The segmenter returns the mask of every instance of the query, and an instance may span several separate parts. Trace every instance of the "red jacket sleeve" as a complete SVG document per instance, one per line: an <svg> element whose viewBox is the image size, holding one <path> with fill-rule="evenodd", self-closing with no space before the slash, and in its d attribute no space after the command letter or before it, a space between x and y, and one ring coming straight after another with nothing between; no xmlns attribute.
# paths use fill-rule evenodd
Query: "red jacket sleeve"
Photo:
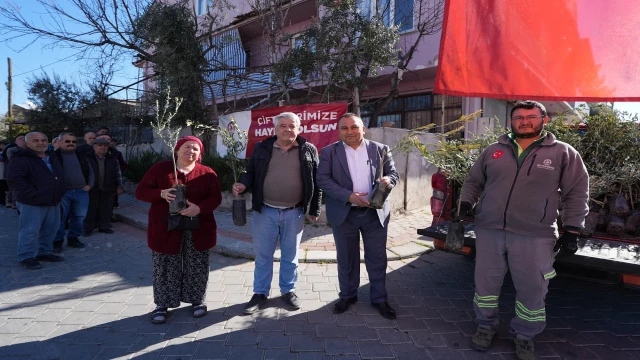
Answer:
<svg viewBox="0 0 640 360"><path fill-rule="evenodd" d="M163 189L159 186L158 181L159 174L158 170L163 163L160 163L153 166L147 171L142 179L139 183L136 188L135 195L136 199L146 202L151 203L161 201L165 201L161 196L161 192Z"/></svg>

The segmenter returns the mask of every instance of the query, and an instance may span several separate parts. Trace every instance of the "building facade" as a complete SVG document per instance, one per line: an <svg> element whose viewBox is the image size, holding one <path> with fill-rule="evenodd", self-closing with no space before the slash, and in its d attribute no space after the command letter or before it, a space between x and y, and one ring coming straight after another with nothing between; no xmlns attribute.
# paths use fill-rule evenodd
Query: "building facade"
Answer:
<svg viewBox="0 0 640 360"><path fill-rule="evenodd" d="M309 27L314 20L323 16L323 10L315 0L280 1L280 10L275 16L281 34L290 34L291 41L287 44L277 43L277 50L273 50L269 21L273 21L271 9L266 8L261 11L256 5L269 3L252 0L232 0L233 9L226 11L225 19L210 37L202 36L216 45L207 55L207 59L217 70L208 74L207 79L211 85L203 90L207 101L217 103L220 113L237 111L274 105L271 96L280 91L270 71L270 65L276 57L297 44L296 36ZM482 132L484 128L494 126L494 116L499 119L500 125L506 126L512 102L502 100L443 96L432 92L437 68L441 33L423 36L417 45L416 52L405 71L398 75L393 74L393 69L384 69L377 74L361 97L361 114L368 127L379 127L384 126L409 129L430 124L442 125L457 119L462 115L482 109L483 114L481 118L467 125L466 130L459 136L469 136L469 132ZM364 13L375 12L377 7L382 6L389 10L382 11L385 24L396 24L400 30L400 40L397 45L402 48L411 46L417 37L418 8L438 0L362 0L359 5ZM386 96L390 89L389 76L400 76L399 95L387 105L374 123L370 121L376 101ZM217 11L210 8L211 0L190 0L195 12L201 18L206 17L208 11ZM572 104L561 102L544 102L551 115L573 110ZM293 81L291 95L292 100L306 92L304 83ZM138 63L147 75L153 71L148 64ZM451 130L440 126L434 131L446 131ZM151 82L144 86L154 86Z"/></svg>

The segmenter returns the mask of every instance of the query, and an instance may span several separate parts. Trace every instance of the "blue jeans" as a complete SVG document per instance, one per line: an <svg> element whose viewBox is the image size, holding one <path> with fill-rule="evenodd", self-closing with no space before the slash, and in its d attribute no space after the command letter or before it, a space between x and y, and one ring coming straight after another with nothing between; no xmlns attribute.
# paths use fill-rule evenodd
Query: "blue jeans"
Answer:
<svg viewBox="0 0 640 360"><path fill-rule="evenodd" d="M68 237L77 237L81 236L83 229L83 221L87 213L89 202L89 194L87 191L81 190L67 190L62 199L60 204L62 208L62 216L56 236L54 241L64 241L65 234ZM68 216L69 222L69 229L68 234L66 234L65 227L65 223Z"/></svg>
<svg viewBox="0 0 640 360"><path fill-rule="evenodd" d="M298 250L302 236L304 225L304 215L301 207L289 210L281 210L264 206L261 213L253 212L253 241L256 254L254 277L254 293L269 296L273 272L273 266L274 254L278 240L280 240L281 254L279 284L281 293L283 294L294 291L297 279L298 257Z"/></svg>
<svg viewBox="0 0 640 360"><path fill-rule="evenodd" d="M20 213L19 222L19 229L17 251L18 261L22 261L30 258L34 258L36 254L36 244L37 246L37 255L47 255L52 253L53 247L53 241L60 222L60 205L50 206L38 206L26 205L16 201L16 205Z"/></svg>

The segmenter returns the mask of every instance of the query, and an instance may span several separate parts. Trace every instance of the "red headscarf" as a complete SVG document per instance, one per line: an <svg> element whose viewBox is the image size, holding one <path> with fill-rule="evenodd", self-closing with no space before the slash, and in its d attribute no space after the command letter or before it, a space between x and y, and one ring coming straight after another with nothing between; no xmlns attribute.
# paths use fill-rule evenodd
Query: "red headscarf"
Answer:
<svg viewBox="0 0 640 360"><path fill-rule="evenodd" d="M177 143L175 148L174 149L174 154L177 160L177 153L181 146L188 141L193 141L198 143L200 148L200 155L196 162L200 163L202 159L202 153L204 152L204 148L203 144L199 138L192 136L185 136L181 138L180 138Z"/></svg>

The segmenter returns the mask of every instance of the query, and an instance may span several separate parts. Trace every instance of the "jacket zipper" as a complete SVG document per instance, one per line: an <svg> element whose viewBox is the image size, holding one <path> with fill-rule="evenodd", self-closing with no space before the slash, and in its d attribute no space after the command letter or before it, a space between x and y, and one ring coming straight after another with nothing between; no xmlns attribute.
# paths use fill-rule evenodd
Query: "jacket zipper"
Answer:
<svg viewBox="0 0 640 360"><path fill-rule="evenodd" d="M532 157L532 161L529 167L527 174L527 176L530 176L530 173L533 165L537 156L537 154L534 154L533 159Z"/></svg>
<svg viewBox="0 0 640 360"><path fill-rule="evenodd" d="M540 221L541 222L545 219L547 210L548 203L548 199L546 199L545 204L544 213L543 211L543 216Z"/></svg>
<svg viewBox="0 0 640 360"><path fill-rule="evenodd" d="M515 151L512 146L512 151L514 154L516 158L516 164L518 167L513 181L510 190L505 207L504 213L503 216L503 230L506 229L506 217L510 201L514 187L518 177L519 172L522 167L517 165L518 161L518 157L516 152L515 154ZM537 146L535 150L532 152L534 152L533 156L535 156L535 152L541 147ZM523 161L523 164L531 153L531 151L525 158Z"/></svg>

